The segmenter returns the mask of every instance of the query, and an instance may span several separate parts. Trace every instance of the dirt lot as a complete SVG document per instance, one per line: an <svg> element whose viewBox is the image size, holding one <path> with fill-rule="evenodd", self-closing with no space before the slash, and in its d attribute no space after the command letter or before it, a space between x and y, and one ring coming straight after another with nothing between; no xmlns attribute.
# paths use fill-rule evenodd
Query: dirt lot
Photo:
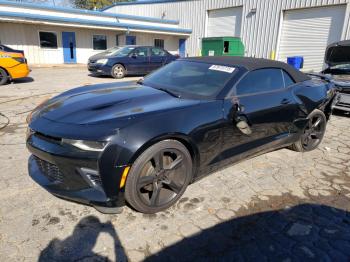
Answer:
<svg viewBox="0 0 350 262"><path fill-rule="evenodd" d="M0 261L115 261L166 260L201 261L205 260L244 261L268 260L289 261L312 260L319 261L350 261L350 138L349 134L350 120L347 116L333 116L329 124L325 139L318 150L303 154L284 149L246 161L216 173L189 187L179 203L167 211L154 215L145 215L137 213L126 207L121 215L103 215L89 207L61 200L49 194L33 182L27 174L27 159L29 155L25 147L25 117L40 101L70 88L83 85L117 81L110 78L99 78L88 76L86 68L46 68L34 70L29 78L11 85L1 87L0 100L0 162ZM129 77L126 81L138 79ZM10 120L9 124L1 129Z"/></svg>

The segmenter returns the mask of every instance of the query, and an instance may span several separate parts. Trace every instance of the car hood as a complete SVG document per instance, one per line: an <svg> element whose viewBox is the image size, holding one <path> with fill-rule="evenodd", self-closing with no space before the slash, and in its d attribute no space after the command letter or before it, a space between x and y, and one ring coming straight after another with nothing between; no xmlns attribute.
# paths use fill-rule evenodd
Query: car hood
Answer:
<svg viewBox="0 0 350 262"><path fill-rule="evenodd" d="M350 74L348 75L334 75L332 76L334 80L334 83L339 87L345 88L346 89L350 89Z"/></svg>
<svg viewBox="0 0 350 262"><path fill-rule="evenodd" d="M334 43L328 46L326 50L325 57L325 63L330 67L338 65L346 64L350 64L350 40L346 40L348 41L342 41Z"/></svg>
<svg viewBox="0 0 350 262"><path fill-rule="evenodd" d="M95 61L99 59L109 58L110 56L109 57L107 52L103 52L98 54L97 54L90 57L89 60L90 61Z"/></svg>
<svg viewBox="0 0 350 262"><path fill-rule="evenodd" d="M126 121L117 121L125 123L141 115L145 115L151 113L161 113L167 110L179 108L199 103L199 101L186 99L181 99L174 97L169 94L159 90L146 86L134 84L121 85L117 83L115 84L108 84L91 86L74 89L50 100L41 106L36 115L43 118L60 123L84 125L91 124L99 124L107 121L120 120Z"/></svg>

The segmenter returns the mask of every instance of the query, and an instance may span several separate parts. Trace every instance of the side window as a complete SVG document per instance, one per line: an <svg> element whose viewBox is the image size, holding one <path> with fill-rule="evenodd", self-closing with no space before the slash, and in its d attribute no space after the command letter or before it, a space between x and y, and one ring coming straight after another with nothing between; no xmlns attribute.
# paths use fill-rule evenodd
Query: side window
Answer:
<svg viewBox="0 0 350 262"><path fill-rule="evenodd" d="M147 57L148 55L148 48L144 48L142 47L140 48L136 48L138 49L134 50L133 55L136 55L138 57Z"/></svg>
<svg viewBox="0 0 350 262"><path fill-rule="evenodd" d="M284 87L284 83L281 71L281 69L276 69L270 68L272 69L261 69L253 71L249 73L238 83L236 87L236 91L237 95L242 95L262 92L266 92L280 89Z"/></svg>
<svg viewBox="0 0 350 262"><path fill-rule="evenodd" d="M151 48L151 55L154 56L166 56L166 52L163 50L159 48Z"/></svg>
<svg viewBox="0 0 350 262"><path fill-rule="evenodd" d="M288 87L295 84L295 81L291 78L289 74L283 70L281 71L283 71L283 75L284 79L285 87Z"/></svg>

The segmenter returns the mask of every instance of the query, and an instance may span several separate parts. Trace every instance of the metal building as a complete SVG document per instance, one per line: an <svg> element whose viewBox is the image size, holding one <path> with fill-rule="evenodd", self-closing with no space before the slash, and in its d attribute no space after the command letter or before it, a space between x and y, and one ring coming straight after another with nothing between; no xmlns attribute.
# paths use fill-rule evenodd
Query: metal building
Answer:
<svg viewBox="0 0 350 262"><path fill-rule="evenodd" d="M122 14L82 10L70 8L64 8L52 7L14 2L0 0L0 43L16 49L23 49L28 60L29 64L43 64L86 63L90 56L117 45L134 44L146 45L153 44L156 40L168 50L171 52L178 53L178 45L179 39L186 39L191 32L191 29L181 28L178 21L174 20Z"/></svg>
<svg viewBox="0 0 350 262"><path fill-rule="evenodd" d="M186 54L191 56L200 54L201 38L213 36L236 36L241 37L246 47L246 55L255 57L274 58L285 61L288 56L303 56L305 60L304 70L312 70L319 71L322 67L326 45L336 41L350 38L350 6L347 0L155 0L144 3L140 2L118 3L104 10L109 13L119 13L155 17L165 19L174 19L180 21L180 27L192 29L192 33L186 42L179 42L179 49L186 47Z"/></svg>

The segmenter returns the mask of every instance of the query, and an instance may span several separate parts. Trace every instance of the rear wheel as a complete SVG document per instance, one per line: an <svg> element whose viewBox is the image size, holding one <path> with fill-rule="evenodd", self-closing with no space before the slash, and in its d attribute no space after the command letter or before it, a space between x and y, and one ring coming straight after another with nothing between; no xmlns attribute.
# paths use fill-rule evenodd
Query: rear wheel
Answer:
<svg viewBox="0 0 350 262"><path fill-rule="evenodd" d="M147 149L133 164L126 182L125 195L126 199L131 206L140 212L147 213L155 213L168 208L176 202L182 195L185 191L192 178L192 161L191 156L185 146L180 142L173 140L166 140L158 143Z"/></svg>
<svg viewBox="0 0 350 262"><path fill-rule="evenodd" d="M112 77L116 78L117 79L121 79L125 77L126 71L123 65L119 64L117 64L113 66L112 71Z"/></svg>
<svg viewBox="0 0 350 262"><path fill-rule="evenodd" d="M9 78L7 73L4 69L0 68L0 85L3 85L7 83L9 79Z"/></svg>
<svg viewBox="0 0 350 262"><path fill-rule="evenodd" d="M308 118L308 122L299 140L291 146L292 150L300 152L304 152L311 151L317 148L322 141L325 133L326 129L327 120L325 115L322 111L318 110L314 110L309 116Z"/></svg>

